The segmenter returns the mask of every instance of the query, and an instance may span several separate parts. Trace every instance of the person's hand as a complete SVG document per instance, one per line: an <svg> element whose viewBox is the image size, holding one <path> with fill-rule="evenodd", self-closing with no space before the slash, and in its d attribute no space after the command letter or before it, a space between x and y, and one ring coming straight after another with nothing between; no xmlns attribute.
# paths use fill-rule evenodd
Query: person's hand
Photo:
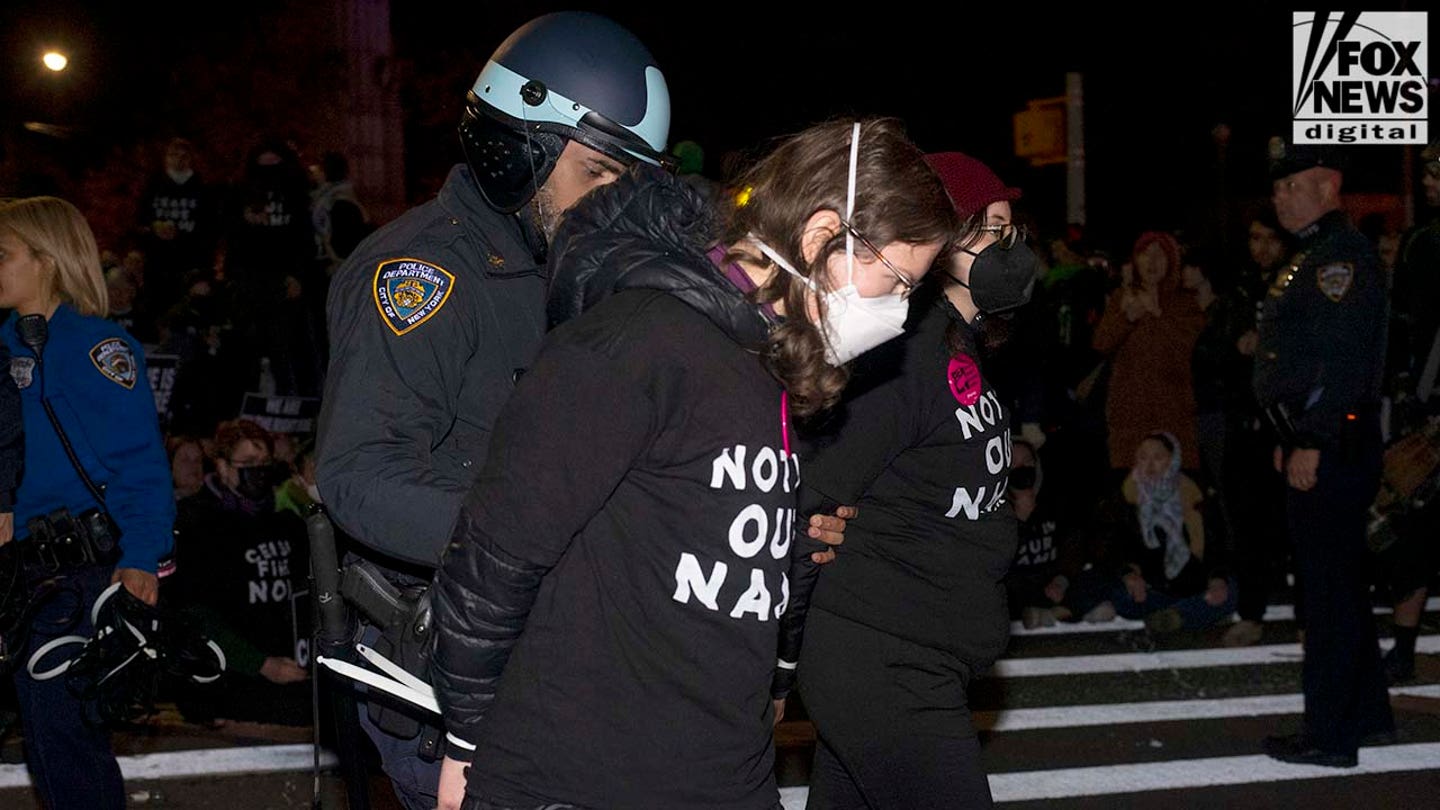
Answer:
<svg viewBox="0 0 1440 810"><path fill-rule="evenodd" d="M781 723L784 717L786 702L785 698L773 699L774 715L773 726L776 727Z"/></svg>
<svg viewBox="0 0 1440 810"><path fill-rule="evenodd" d="M10 541L13 537L14 514L10 512L0 513L0 546L2 546Z"/></svg>
<svg viewBox="0 0 1440 810"><path fill-rule="evenodd" d="M1147 313L1152 314L1158 317L1162 315L1158 299L1158 291L1154 289L1144 289L1139 293L1139 298L1142 309L1142 314Z"/></svg>
<svg viewBox="0 0 1440 810"><path fill-rule="evenodd" d="M1258 346L1258 332L1252 329L1240 336L1236 343L1236 348L1239 353L1246 356L1252 356Z"/></svg>
<svg viewBox="0 0 1440 810"><path fill-rule="evenodd" d="M1128 289L1122 294L1120 301L1122 312L1128 321L1133 322L1138 320L1145 313L1145 306L1140 297L1134 290Z"/></svg>
<svg viewBox="0 0 1440 810"><path fill-rule="evenodd" d="M820 565L828 564L836 559L836 548L844 542L844 533L848 520L853 519L858 513L858 508L851 506L840 506L834 515L815 515L810 518L810 524L807 530L807 535L826 544L832 548L810 554L812 561Z"/></svg>
<svg viewBox="0 0 1440 810"><path fill-rule="evenodd" d="M1301 491L1309 491L1316 485L1318 466L1320 458L1320 450L1316 449L1301 448L1292 451L1286 465L1286 474L1289 485Z"/></svg>
<svg viewBox="0 0 1440 810"><path fill-rule="evenodd" d="M467 762L447 756L443 759L437 791L437 810L459 810L465 795Z"/></svg>
<svg viewBox="0 0 1440 810"><path fill-rule="evenodd" d="M308 672L293 659L285 657L272 657L265 658L260 669L260 675L274 684L283 685L301 682L308 678Z"/></svg>
<svg viewBox="0 0 1440 810"><path fill-rule="evenodd" d="M1224 604L1229 598L1229 592L1227 580L1220 578L1211 578L1203 600L1212 607L1218 607Z"/></svg>
<svg viewBox="0 0 1440 810"><path fill-rule="evenodd" d="M165 220L156 220L152 226L152 232L158 238L165 241L170 241L175 239L178 233L177 227L173 221Z"/></svg>
<svg viewBox="0 0 1440 810"><path fill-rule="evenodd" d="M1273 451L1273 464L1274 468L1277 473L1284 473L1284 454L1283 450L1280 446L1276 446Z"/></svg>
<svg viewBox="0 0 1440 810"><path fill-rule="evenodd" d="M1068 584L1062 577L1056 576L1044 587L1044 594L1053 602L1058 604L1062 602L1068 589Z"/></svg>
<svg viewBox="0 0 1440 810"><path fill-rule="evenodd" d="M116 570L112 576L111 583L121 582L124 588L139 600L152 607L156 605L158 600L158 578L155 574L132 568L121 568Z"/></svg>
<svg viewBox="0 0 1440 810"><path fill-rule="evenodd" d="M1132 600L1138 604L1142 604L1146 601L1147 595L1147 587L1143 576L1133 571L1124 575L1123 582Z"/></svg>

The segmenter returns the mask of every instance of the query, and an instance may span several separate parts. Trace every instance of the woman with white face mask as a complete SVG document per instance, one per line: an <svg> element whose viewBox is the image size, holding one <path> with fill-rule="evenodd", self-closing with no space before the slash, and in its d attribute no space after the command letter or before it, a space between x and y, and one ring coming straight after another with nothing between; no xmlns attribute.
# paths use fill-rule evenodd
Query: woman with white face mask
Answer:
<svg viewBox="0 0 1440 810"><path fill-rule="evenodd" d="M850 359L901 332L911 288L919 284L955 229L955 217L939 181L893 120L822 124L783 141L746 175L744 205L716 213L689 184L664 173L638 169L587 195L561 222L551 246L550 334L496 423L484 470L466 499L435 586L434 681L450 744L441 777L440 806L481 810L543 807L771 810L780 803L773 775L772 695L778 620L788 607L796 501L801 472L791 421L821 413L841 395Z"/></svg>
<svg viewBox="0 0 1440 810"><path fill-rule="evenodd" d="M977 325L981 315L1025 304L1035 279L1036 259L1011 221L1010 201L1020 196L979 162L957 152L926 156L943 181L962 221L936 290L917 296L907 336L867 355L856 367L856 380L807 466L800 513L828 512L833 504L857 505L836 564L792 577L792 608L783 621L780 667L796 667L804 704L818 731L809 808L988 808L991 799L967 705L967 684L1005 649L1009 625L1002 579L1015 555L1018 525L1005 493L1012 452L1008 409L982 373Z"/></svg>

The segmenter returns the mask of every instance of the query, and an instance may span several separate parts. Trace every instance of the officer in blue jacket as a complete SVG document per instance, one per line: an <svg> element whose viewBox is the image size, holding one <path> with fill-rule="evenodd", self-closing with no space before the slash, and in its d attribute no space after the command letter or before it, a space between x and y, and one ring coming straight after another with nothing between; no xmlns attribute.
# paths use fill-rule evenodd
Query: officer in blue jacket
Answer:
<svg viewBox="0 0 1440 810"><path fill-rule="evenodd" d="M106 319L107 297L94 236L82 215L70 202L39 196L0 204L0 307L15 310L0 327L0 337L10 354L9 375L19 389L25 442L24 471L15 498L14 531L29 582L59 576L79 590L80 603L61 595L40 602L24 659L40 645L60 634L91 635L88 609L107 584L120 581L136 597L152 605L158 597L158 560L170 550L174 513L173 491L153 398L138 344L120 328ZM104 730L85 724L80 701L69 693L64 678L35 681L22 666L14 677L32 778L47 807L124 808L123 782ZM62 550L79 547L83 553L66 555Z"/></svg>
<svg viewBox="0 0 1440 810"><path fill-rule="evenodd" d="M1292 146L1272 168L1274 202L1279 223L1298 238L1298 253L1278 271L1261 306L1253 381L1256 396L1280 440L1275 463L1287 480L1285 508L1289 537L1295 551L1298 585L1303 589L1306 627L1303 674L1304 724L1301 733L1266 740L1266 754L1283 762L1353 768L1360 744L1394 738L1394 727L1366 582L1367 514L1379 486L1382 463L1380 407L1388 314L1388 282L1374 248L1341 211L1342 156L1334 147Z"/></svg>
<svg viewBox="0 0 1440 810"><path fill-rule="evenodd" d="M10 362L8 346L0 342L0 546L13 538L14 498L15 490L18 485L23 459L23 433L19 393L15 382L8 373Z"/></svg>

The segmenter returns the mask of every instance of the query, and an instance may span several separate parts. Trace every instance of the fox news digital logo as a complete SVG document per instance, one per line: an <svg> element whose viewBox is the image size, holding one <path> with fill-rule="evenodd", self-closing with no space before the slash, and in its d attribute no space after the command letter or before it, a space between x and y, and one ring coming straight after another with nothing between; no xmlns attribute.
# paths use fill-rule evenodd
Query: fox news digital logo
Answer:
<svg viewBox="0 0 1440 810"><path fill-rule="evenodd" d="M1295 12L1293 16L1294 101L1292 142L1298 144L1423 144L1427 143L1427 12L1346 12Z"/></svg>

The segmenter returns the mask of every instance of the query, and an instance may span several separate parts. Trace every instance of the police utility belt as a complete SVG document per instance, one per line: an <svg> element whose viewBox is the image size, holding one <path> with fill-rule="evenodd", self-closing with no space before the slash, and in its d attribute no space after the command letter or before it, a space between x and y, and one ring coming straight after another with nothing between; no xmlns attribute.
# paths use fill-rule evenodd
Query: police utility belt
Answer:
<svg viewBox="0 0 1440 810"><path fill-rule="evenodd" d="M430 598L427 587L421 583L398 588L387 579L379 567L362 560L355 560L342 567L338 591L345 601L381 633L374 649L355 642L354 651L375 670L364 669L348 652L321 659L318 663L370 687L367 711L373 723L389 735L403 739L416 739L419 757L433 762L444 755L444 733L437 701L429 681L431 632L433 625ZM397 705L391 698L404 702Z"/></svg>
<svg viewBox="0 0 1440 810"><path fill-rule="evenodd" d="M27 523L28 537L15 543L27 582L72 574L93 566L114 564L119 554L119 530L111 516L101 509L92 508L75 515L62 508L47 515L31 518Z"/></svg>

